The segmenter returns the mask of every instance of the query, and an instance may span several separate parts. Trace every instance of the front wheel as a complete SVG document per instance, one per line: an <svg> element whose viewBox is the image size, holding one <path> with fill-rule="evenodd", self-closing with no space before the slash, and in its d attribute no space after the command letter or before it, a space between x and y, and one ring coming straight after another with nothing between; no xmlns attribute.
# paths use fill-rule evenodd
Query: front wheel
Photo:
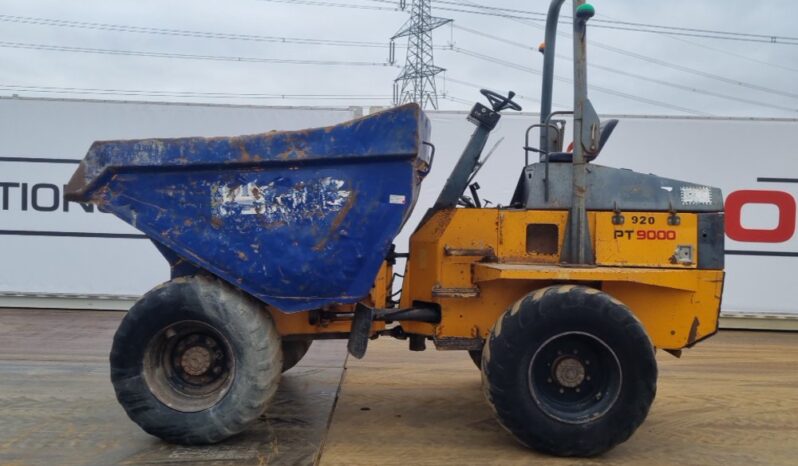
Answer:
<svg viewBox="0 0 798 466"><path fill-rule="evenodd" d="M599 290L580 286L564 285L545 288L524 297L500 317L491 332L484 348L482 362L483 386L487 399L493 406L499 422L524 445L546 453L562 456L593 456L604 452L629 438L645 419L655 395L657 370L653 347L642 325L625 305Z"/></svg>
<svg viewBox="0 0 798 466"><path fill-rule="evenodd" d="M244 430L262 414L276 391L282 367L282 358L280 338L270 317L260 304L219 280L201 277L175 279L150 291L135 303L123 320L115 335L110 357L112 382L119 402L132 420L148 433L169 442L188 445L216 443Z"/></svg>

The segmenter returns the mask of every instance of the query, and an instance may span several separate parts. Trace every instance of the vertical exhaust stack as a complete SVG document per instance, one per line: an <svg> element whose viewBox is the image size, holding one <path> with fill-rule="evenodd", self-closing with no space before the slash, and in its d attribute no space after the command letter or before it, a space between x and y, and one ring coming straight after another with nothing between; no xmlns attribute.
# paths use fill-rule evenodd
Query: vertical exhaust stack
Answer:
<svg viewBox="0 0 798 466"><path fill-rule="evenodd" d="M599 149L599 135L600 121L587 96L586 22L595 14L594 8L583 0L573 0L574 94L574 144L572 160L572 196L561 259L562 263L574 265L595 265L595 258L587 218L586 207L587 185L586 154L596 154ZM541 149L547 153L554 151L554 140L547 125L551 112L555 46L557 25L560 8L565 0L553 0L550 6L547 19L545 39L543 79L541 101Z"/></svg>
<svg viewBox="0 0 798 466"><path fill-rule="evenodd" d="M540 149L546 153L552 152L556 150L553 143L554 138L549 136L549 128L547 124L552 108L552 103L554 64L556 44L556 36L560 10L564 0L552 0L548 10L545 33L544 44L544 59L542 81L540 122ZM546 156L541 153L541 161L544 161Z"/></svg>

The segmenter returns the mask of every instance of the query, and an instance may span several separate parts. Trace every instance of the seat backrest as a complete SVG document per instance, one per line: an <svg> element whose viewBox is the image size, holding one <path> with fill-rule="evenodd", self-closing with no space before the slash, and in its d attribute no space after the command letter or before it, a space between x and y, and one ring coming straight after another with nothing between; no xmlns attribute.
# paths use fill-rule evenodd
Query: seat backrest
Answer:
<svg viewBox="0 0 798 466"><path fill-rule="evenodd" d="M600 125L599 144L598 152L591 154L585 153L585 158L586 162L590 162L597 158L603 147L618 124L619 120L615 119L610 119ZM549 162L556 163L572 162L573 158L573 152L553 152L548 154L548 158Z"/></svg>

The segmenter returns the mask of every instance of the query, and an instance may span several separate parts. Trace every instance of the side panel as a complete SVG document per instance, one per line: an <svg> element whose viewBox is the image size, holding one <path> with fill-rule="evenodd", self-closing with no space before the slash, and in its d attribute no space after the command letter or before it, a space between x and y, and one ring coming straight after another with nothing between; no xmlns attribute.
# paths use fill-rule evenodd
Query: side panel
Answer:
<svg viewBox="0 0 798 466"><path fill-rule="evenodd" d="M685 291L647 285L612 282L604 283L603 290L628 306L642 322L655 346L664 349L679 349L690 346L716 333L718 324L720 301L723 285L723 272L715 271L693 271L684 273L695 274L696 284L695 291Z"/></svg>
<svg viewBox="0 0 798 466"><path fill-rule="evenodd" d="M287 312L315 309L327 304L356 302L368 294L375 277L408 210L408 201L413 199L414 168L409 161L388 161L307 167L301 169L182 171L116 174L102 191L101 205L196 266L207 270L265 302ZM403 203L393 202L394 197L404 199Z"/></svg>
<svg viewBox="0 0 798 466"><path fill-rule="evenodd" d="M623 267L565 268L556 266L552 258L540 260L543 255L528 250L527 225L539 223L564 227L564 213L552 212L481 209L457 209L438 213L411 238L410 276L404 282L403 307L416 300L436 302L442 309L442 322L438 325L410 323L402 324L407 332L433 336L439 349L478 349L498 317L515 302L529 292L557 283L581 283L601 289L628 305L647 329L655 346L666 349L681 349L716 332L724 272L715 270L698 270L689 267L677 268L662 255L673 246L669 244L650 251L641 251L635 248L616 251L614 259L642 254L657 268ZM696 228L695 217L682 216L684 230ZM452 255L450 251L471 249L473 256ZM492 257L477 248L487 246L497 253ZM590 218L595 234L595 219L604 213L591 213ZM561 247L561 233L556 236ZM663 260L668 267L659 266Z"/></svg>
<svg viewBox="0 0 798 466"><path fill-rule="evenodd" d="M652 212L622 212L623 223L614 222L615 213L609 212L596 212L595 216L597 225L595 239L596 264L601 265L611 265L657 267L696 268L699 260L697 214L678 214L678 224L672 220L671 214Z"/></svg>

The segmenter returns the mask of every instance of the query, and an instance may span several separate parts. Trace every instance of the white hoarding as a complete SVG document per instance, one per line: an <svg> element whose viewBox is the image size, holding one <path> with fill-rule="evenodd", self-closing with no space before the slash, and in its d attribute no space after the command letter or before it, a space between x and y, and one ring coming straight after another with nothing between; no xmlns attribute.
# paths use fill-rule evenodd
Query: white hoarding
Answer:
<svg viewBox="0 0 798 466"><path fill-rule="evenodd" d="M295 129L333 124L356 116L352 109L310 109L30 99L0 99L0 256L4 265L0 270L0 294L138 295L168 277L168 266L148 240L139 238L138 232L110 215L90 211L78 204L63 204L60 198L62 187L93 140L156 137L237 135L279 129ZM798 194L798 120L771 119L724 119L624 116L596 163L721 187L727 200L727 279L723 305L724 311L798 315L798 308L788 294L798 262L795 198ZM524 132L538 117L528 114L506 114L488 143L486 152L501 141L476 180L481 186L481 196L497 205L508 205L523 165ZM407 239L428 206L432 204L473 129L464 112L429 112L437 152L434 167L424 184L415 212L396 241L398 251L407 251Z"/></svg>
<svg viewBox="0 0 798 466"><path fill-rule="evenodd" d="M304 108L280 108L213 105L167 104L75 100L24 99L0 99L0 261L0 305L37 305L32 295L64 295L59 303L64 306L81 306L81 302L102 307L102 303L81 296L99 296L130 297L142 294L156 284L169 278L169 266L152 244L137 231L112 215L98 212L92 206L63 202L62 193L64 186L93 141L136 138L235 135L330 125L354 118L357 114L354 109ZM65 303L69 297L81 297L79 302ZM104 302L113 307L126 306Z"/></svg>

